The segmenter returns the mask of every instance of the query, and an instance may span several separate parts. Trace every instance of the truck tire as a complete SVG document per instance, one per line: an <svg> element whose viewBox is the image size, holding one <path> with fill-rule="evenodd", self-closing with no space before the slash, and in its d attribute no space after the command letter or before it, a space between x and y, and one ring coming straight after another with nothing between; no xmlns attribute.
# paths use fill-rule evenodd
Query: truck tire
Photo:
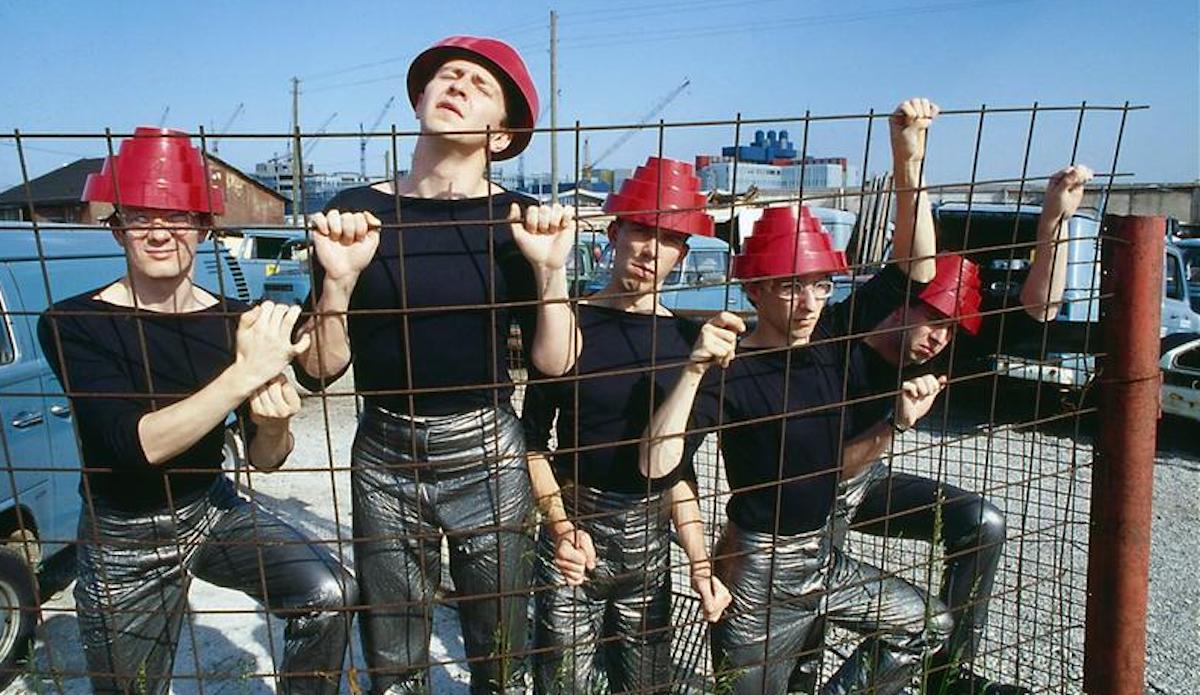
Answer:
<svg viewBox="0 0 1200 695"><path fill-rule="evenodd" d="M35 576L22 554L6 547L0 549L0 688L6 687L23 669L22 663L28 655L35 631L39 608L36 599Z"/></svg>

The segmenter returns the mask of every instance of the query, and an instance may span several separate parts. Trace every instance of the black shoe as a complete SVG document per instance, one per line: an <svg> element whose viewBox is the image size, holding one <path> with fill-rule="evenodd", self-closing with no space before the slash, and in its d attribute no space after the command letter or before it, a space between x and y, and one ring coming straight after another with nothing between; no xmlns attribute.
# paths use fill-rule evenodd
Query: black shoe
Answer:
<svg viewBox="0 0 1200 695"><path fill-rule="evenodd" d="M978 675L965 668L961 667L957 669L941 671L931 675L924 691L929 695L1031 695L1033 691L1022 686L1000 683Z"/></svg>

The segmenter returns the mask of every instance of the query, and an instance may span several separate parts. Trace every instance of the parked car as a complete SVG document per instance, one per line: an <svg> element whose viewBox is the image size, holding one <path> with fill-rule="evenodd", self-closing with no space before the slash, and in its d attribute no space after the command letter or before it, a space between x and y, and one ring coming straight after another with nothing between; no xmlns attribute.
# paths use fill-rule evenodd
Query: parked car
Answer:
<svg viewBox="0 0 1200 695"><path fill-rule="evenodd" d="M308 267L309 246L303 229L253 228L223 231L219 236L220 241L238 261L237 271L240 276L237 281L243 283L252 300L266 299L286 303L300 303L307 297L310 277Z"/></svg>
<svg viewBox="0 0 1200 695"><path fill-rule="evenodd" d="M4 446L0 447L0 458L8 475L0 485L0 673L15 674L14 665L27 651L38 615L37 592L38 571L72 547L81 506L79 491L81 462L69 402L40 349L36 327L39 316L51 303L102 286L126 272L125 258L107 228L41 224L37 236L29 223L0 223L0 415ZM226 287L226 293L248 301L250 297L236 293L235 274L238 263L212 244L203 244L197 256L196 284L216 293Z"/></svg>
<svg viewBox="0 0 1200 695"><path fill-rule="evenodd" d="M1169 336L1163 340L1163 348L1160 364L1163 374L1161 401L1163 413L1200 422L1200 333L1182 333Z"/></svg>
<svg viewBox="0 0 1200 695"><path fill-rule="evenodd" d="M1189 299L1193 311L1200 315L1200 238L1173 239L1174 246L1180 251L1183 268L1183 274L1187 287Z"/></svg>

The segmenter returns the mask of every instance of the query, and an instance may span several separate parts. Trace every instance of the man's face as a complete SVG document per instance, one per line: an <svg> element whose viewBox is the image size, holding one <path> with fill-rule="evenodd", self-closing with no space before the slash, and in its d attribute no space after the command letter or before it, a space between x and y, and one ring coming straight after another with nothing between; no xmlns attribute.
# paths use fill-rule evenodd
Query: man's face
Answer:
<svg viewBox="0 0 1200 695"><path fill-rule="evenodd" d="M957 323L954 319L946 316L923 302L916 302L907 308L907 312L902 308L893 313L892 322L896 326L904 325L905 329L894 334L898 342L897 351L908 364L923 364L935 358L949 345L955 334Z"/></svg>
<svg viewBox="0 0 1200 695"><path fill-rule="evenodd" d="M808 343L823 309L834 287L828 273L814 273L790 278L779 278L748 283L746 289L750 297L755 303L759 322L765 323L774 331L786 337L788 344L795 345Z"/></svg>
<svg viewBox="0 0 1200 695"><path fill-rule="evenodd" d="M141 275L153 279L170 279L190 275L198 245L206 234L204 216L196 213L148 208L125 207L119 217L119 222L112 232L117 241L124 249L132 269Z"/></svg>
<svg viewBox="0 0 1200 695"><path fill-rule="evenodd" d="M648 293L660 288L673 269L688 254L687 235L626 221L616 221L609 229L610 243L614 246L612 275L620 286L622 292L635 293Z"/></svg>
<svg viewBox="0 0 1200 695"><path fill-rule="evenodd" d="M433 75L416 104L415 111L423 133L437 134L468 130L484 131L490 128L493 134L489 143L487 133L442 135L448 140L456 143L473 144L482 147L486 143L494 153L502 151L512 139L503 126L506 116L505 98L501 84L491 72L481 65L464 59L453 59L443 64Z"/></svg>

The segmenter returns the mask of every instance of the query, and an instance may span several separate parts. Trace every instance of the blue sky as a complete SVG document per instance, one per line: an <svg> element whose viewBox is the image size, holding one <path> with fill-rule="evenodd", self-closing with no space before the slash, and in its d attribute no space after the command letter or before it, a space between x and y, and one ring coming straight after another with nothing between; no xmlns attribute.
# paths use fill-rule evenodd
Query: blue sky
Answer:
<svg viewBox="0 0 1200 695"><path fill-rule="evenodd" d="M6 27L0 85L0 132L94 133L156 123L169 105L168 125L191 129L219 126L244 102L233 132L283 132L290 126L290 77L302 78L301 125L313 129L336 112L329 131L350 132L372 122L390 96L398 96L382 127L414 128L402 80L411 56L445 34L495 34L523 51L545 102L549 100L548 11L559 11L561 125L634 123L686 77L692 84L660 114L667 121L778 117L888 110L907 95L928 95L947 109L1007 106L1148 103L1150 110L1130 113L1117 168L1147 182L1200 179L1200 43L1196 0L1130 3L1111 0L841 0L651 0L490 2L443 0L439 2L234 2L29 2L0 3L0 24ZM989 117L984 126L979 166L980 177L1020 177L1030 119L1028 113ZM943 118L931 141L928 171L934 181L960 180L969 177L977 122L973 115ZM1028 159L1030 174L1044 174L1069 159L1078 112L1039 114ZM809 153L863 161L865 125L859 122L814 124L809 131ZM1105 172L1111 165L1120 113L1088 113L1081 133L1079 159ZM104 154L102 139L28 141L28 171L33 177L82 155ZM666 155L687 159L732 142L733 126L666 130L661 144ZM308 160L325 170L358 170L357 138L315 144ZM286 148L284 141L229 140L220 143L220 155L245 168ZM640 133L600 165L633 165L660 147L657 131ZM0 188L21 181L12 138L0 141ZM526 171L548 170L548 136L538 135L526 158ZM884 167L886 141L877 129L868 170ZM559 136L562 168L574 166L575 136ZM368 147L368 169L382 171L385 142L379 139ZM594 134L590 150L597 155L617 137L614 132ZM782 124L799 141L803 126ZM411 142L400 142L402 159L411 152Z"/></svg>

